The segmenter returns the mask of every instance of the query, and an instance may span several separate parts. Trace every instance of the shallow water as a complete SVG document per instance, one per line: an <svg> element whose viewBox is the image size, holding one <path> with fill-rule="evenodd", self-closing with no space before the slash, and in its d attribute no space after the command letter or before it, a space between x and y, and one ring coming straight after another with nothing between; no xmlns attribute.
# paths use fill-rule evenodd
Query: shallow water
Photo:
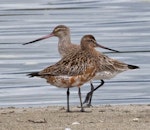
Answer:
<svg viewBox="0 0 150 130"><path fill-rule="evenodd" d="M105 85L94 93L93 101L93 105L108 104L120 104L143 103L150 103L150 57L150 1L134 0L136 1L124 0L103 1L93 0L82 0L82 2L75 0L71 1L67 0L62 1L60 0L42 0L30 0L30 2L16 0L12 1L8 0L1 0L0 3L0 78L0 107L16 106L19 107L56 105L66 105L66 89L57 88L46 83L44 79L34 78L28 78L25 73L28 72L40 70L54 63L60 59L57 48L58 39L54 37L37 43L24 46L21 44L30 41L47 34L51 32L56 25L65 24L71 28L72 38L73 43L79 43L81 38L84 34L93 34L99 43L111 48L121 51L123 53L112 53L106 50L99 49L104 52L109 56L127 63L140 66L139 70L128 71L121 74L110 80L105 80ZM71 89L70 103L73 105L78 105L79 101L77 92L77 88ZM90 89L88 82L82 88L82 95L84 100L85 95ZM99 84L99 81L94 81L95 86Z"/></svg>

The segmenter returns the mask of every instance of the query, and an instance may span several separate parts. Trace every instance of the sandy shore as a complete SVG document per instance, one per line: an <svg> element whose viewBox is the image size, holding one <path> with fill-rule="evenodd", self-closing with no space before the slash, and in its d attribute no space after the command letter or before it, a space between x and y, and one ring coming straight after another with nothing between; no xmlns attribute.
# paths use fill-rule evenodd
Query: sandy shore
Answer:
<svg viewBox="0 0 150 130"><path fill-rule="evenodd" d="M85 108L86 112L79 112L80 108L74 107L76 106L70 108L72 112L68 113L66 111L64 107L59 106L55 106L36 108L1 108L0 111L0 130L150 130L150 105L146 104L148 105L118 105L110 106L112 105L101 106L97 106L90 108Z"/></svg>

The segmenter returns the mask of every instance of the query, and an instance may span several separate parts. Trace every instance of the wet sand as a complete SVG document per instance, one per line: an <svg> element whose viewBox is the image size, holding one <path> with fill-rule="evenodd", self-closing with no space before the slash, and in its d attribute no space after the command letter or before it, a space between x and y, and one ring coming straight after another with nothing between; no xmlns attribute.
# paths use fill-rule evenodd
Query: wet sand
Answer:
<svg viewBox="0 0 150 130"><path fill-rule="evenodd" d="M0 130L93 130L146 130L150 130L150 104L147 104L143 105L115 105L95 106L90 108L86 108L85 111L87 112L80 112L80 108L79 108L75 106L71 107L71 112L69 113L66 112L65 107L61 106L37 107L39 108L12 108L14 107L6 108L0 108Z"/></svg>

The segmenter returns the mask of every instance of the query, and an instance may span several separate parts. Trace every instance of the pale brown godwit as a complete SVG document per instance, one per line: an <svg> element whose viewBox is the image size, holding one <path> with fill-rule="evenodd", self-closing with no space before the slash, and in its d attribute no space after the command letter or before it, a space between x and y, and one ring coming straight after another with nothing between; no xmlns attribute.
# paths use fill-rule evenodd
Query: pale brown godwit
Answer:
<svg viewBox="0 0 150 130"><path fill-rule="evenodd" d="M71 52L76 51L78 51L80 49L80 45L74 44L71 42L70 31L69 27L68 27L64 25L59 25L55 27L53 31L49 34L40 38L37 39L23 44L24 45L33 43L39 41L55 36L58 37L59 41L58 42L58 50L60 54L62 57L66 55ZM103 48L104 49L110 50L115 52L119 52L119 51L105 47L105 46L100 45L99 47Z"/></svg>
<svg viewBox="0 0 150 130"><path fill-rule="evenodd" d="M46 39L50 37L54 36L58 37L59 40L58 45L58 50L61 56L63 57L67 55L71 52L78 51L80 49L80 45L74 44L71 42L70 31L69 27L68 27L64 25L59 25L55 27L53 31L49 34L45 36L29 42L22 44L24 45L36 42L42 40ZM119 52L113 49L108 48L101 45L100 47L99 45L99 47L110 50L115 52ZM101 80L101 84L97 87L101 87L104 83L105 82L101 79L98 80ZM89 102L87 105L87 106L91 106L92 95ZM94 88L93 84L91 82L91 90L95 89ZM97 77L96 79L98 79Z"/></svg>
<svg viewBox="0 0 150 130"><path fill-rule="evenodd" d="M81 107L81 111L84 111L82 103L80 87L85 83L91 80L95 75L97 71L98 67L97 61L99 57L98 56L98 52L93 48L99 46L96 41L94 37L91 35L85 35L81 40L81 47L76 52L72 52L65 56L59 61L54 65L48 67L43 70L38 72L34 72L29 74L30 77L39 76L37 77L45 78L49 84L50 83L52 85L63 88L67 88L67 112L69 112L70 111L69 106L69 88L74 87L78 87L78 91Z"/></svg>

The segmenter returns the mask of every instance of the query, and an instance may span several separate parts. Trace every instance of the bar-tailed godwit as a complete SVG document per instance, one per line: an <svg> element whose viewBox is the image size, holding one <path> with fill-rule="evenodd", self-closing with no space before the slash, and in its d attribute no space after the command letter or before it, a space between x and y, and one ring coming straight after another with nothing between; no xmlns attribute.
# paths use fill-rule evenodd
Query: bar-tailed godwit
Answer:
<svg viewBox="0 0 150 130"><path fill-rule="evenodd" d="M47 35L37 39L23 44L24 45L33 43L39 41L49 38L53 36L59 37L57 38L59 39L58 46L58 50L61 56L63 57L69 54L70 53L75 51L75 52L79 50L80 49L80 45L74 44L71 42L70 31L69 27L68 27L64 25L59 25L55 27L53 31L49 34ZM104 48L102 49L112 50L110 51L118 52L117 50L111 49L101 45L98 47ZM98 80L101 80L101 84L98 87L98 88L101 87L104 83L105 82L101 79ZM88 104L87 105L87 106L91 106L91 102L92 96L91 96ZM95 87L93 85L91 81L91 90L95 89L93 88ZM96 78L97 79L100 77Z"/></svg>
<svg viewBox="0 0 150 130"><path fill-rule="evenodd" d="M95 75L97 71L98 67L97 61L98 59L98 52L93 48L99 46L96 41L94 37L91 35L85 35L81 40L81 46L79 50L75 52L72 52L65 56L59 61L55 64L44 69L44 70L37 72L30 73L29 76L32 77L36 76L38 77L45 78L49 84L62 88L67 88L67 112L69 112L70 111L69 106L69 88L74 87L78 87L78 92L80 100L81 107L81 111L84 111L82 103L80 87L85 83L91 80Z"/></svg>

